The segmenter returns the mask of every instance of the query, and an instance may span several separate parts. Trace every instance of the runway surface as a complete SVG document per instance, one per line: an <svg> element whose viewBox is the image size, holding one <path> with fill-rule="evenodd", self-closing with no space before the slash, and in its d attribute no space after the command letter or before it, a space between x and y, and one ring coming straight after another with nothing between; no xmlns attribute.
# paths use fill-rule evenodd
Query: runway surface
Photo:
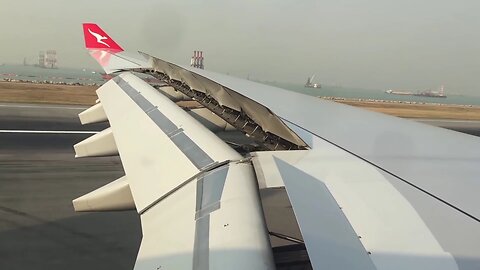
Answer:
<svg viewBox="0 0 480 270"><path fill-rule="evenodd" d="M74 159L73 145L92 134L62 134L0 133L0 269L133 269L141 237L139 218L135 212L87 213L74 213L71 200L122 176L123 170L119 158L100 158ZM106 125L81 126L76 115L85 108L49 106L10 107L0 104L0 129L45 130L102 130Z"/></svg>
<svg viewBox="0 0 480 270"><path fill-rule="evenodd" d="M480 136L480 121L458 120L448 120L428 119L422 119L416 121L426 124L440 127L449 129L468 134L476 136Z"/></svg>
<svg viewBox="0 0 480 270"><path fill-rule="evenodd" d="M141 238L139 218L135 212L85 213L74 213L71 200L124 175L119 157L75 159L72 145L92 135L75 131L91 132L103 130L107 124L98 124L86 126L80 125L77 115L85 107L31 105L25 104L0 104L0 269L133 269ZM480 135L480 122L425 120L430 124L444 126L475 135ZM36 131L72 131L67 134L47 133L10 133L9 130Z"/></svg>

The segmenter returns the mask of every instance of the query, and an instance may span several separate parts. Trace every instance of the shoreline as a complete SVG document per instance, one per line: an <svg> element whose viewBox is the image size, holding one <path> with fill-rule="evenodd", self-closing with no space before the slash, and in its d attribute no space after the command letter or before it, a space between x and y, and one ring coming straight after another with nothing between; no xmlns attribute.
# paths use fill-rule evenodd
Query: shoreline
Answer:
<svg viewBox="0 0 480 270"><path fill-rule="evenodd" d="M471 105L451 104L428 103L397 101L371 100L336 98L323 98L325 99L352 106L390 115L403 118L416 119L433 119L456 120L480 121L480 106Z"/></svg>
<svg viewBox="0 0 480 270"><path fill-rule="evenodd" d="M100 87L96 85L79 85L25 82L16 82L0 81L0 102L7 103L28 103L45 104L68 105L80 105L89 106L94 105L97 98L95 91ZM472 105L450 104L415 102L366 99L350 99L338 97L316 97L369 110L404 118L425 119L467 120L472 121L480 121L480 106Z"/></svg>
<svg viewBox="0 0 480 270"><path fill-rule="evenodd" d="M480 108L480 105L453 104L446 103L430 102L409 101L395 100L372 99L360 98L348 98L329 96L316 96L319 98L332 101L343 103L349 102L370 103L379 104L377 103L384 104L393 104L416 105L439 106L465 107L472 108Z"/></svg>

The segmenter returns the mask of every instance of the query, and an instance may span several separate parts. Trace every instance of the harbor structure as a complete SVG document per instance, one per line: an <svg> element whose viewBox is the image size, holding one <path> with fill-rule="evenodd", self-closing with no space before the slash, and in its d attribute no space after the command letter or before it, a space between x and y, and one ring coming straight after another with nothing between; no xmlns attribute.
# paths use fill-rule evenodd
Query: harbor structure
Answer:
<svg viewBox="0 0 480 270"><path fill-rule="evenodd" d="M311 75L313 76L308 77L304 87L309 88L321 88L321 85L317 83L314 83L313 81L315 77L315 75Z"/></svg>
<svg viewBox="0 0 480 270"><path fill-rule="evenodd" d="M43 68L56 69L57 67L57 54L56 50L49 50L45 51L40 51L39 53L39 57L38 66Z"/></svg>

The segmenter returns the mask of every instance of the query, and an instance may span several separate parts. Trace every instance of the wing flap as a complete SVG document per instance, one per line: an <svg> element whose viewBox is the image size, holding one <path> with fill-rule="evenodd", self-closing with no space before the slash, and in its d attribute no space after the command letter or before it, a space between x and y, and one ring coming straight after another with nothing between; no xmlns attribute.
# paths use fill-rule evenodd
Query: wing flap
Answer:
<svg viewBox="0 0 480 270"><path fill-rule="evenodd" d="M359 238L324 183L281 160L277 158L274 158L278 169L285 184L286 189L294 210L309 256L311 263L315 268L336 269L357 269L372 270L376 269L367 252L359 240Z"/></svg>
<svg viewBox="0 0 480 270"><path fill-rule="evenodd" d="M307 151L259 152L255 153L257 175L266 179L258 179L265 189L278 188L284 185L293 208L313 266L326 259L316 260L325 255L334 263L344 263L338 257L327 255L330 249L322 249L322 245L327 245L333 250L346 253L360 250L351 245L354 238L358 238L364 251L370 258L376 269L440 269L457 270L459 265L468 266L464 269L474 269L478 266L479 246L471 237L478 234L478 226L472 226L472 221L464 216L452 214L452 209L433 198L409 186L399 187L396 183L397 179L390 179L372 165L329 143L316 141L320 148ZM343 220L353 230L348 233L344 229L340 236L330 239L321 235L330 229L340 230L345 224L332 225ZM336 204L324 202L325 196L333 198ZM360 262L357 266L364 266L362 257L351 256ZM458 233L460 228L469 229L471 234ZM461 241L462 245L456 245L452 238ZM327 215L340 215L344 217L339 219ZM326 216L320 219L323 212ZM335 235L333 231L327 235Z"/></svg>

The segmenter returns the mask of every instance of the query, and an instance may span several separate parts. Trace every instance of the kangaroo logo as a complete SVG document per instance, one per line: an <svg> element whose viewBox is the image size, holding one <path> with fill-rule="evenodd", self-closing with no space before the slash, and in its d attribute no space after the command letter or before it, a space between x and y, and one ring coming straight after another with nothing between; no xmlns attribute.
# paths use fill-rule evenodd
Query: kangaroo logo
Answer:
<svg viewBox="0 0 480 270"><path fill-rule="evenodd" d="M110 48L110 45L109 45L105 42L102 40L107 40L108 38L92 31L93 30L88 29L89 33L95 37L97 41L97 43L99 43L104 45Z"/></svg>

